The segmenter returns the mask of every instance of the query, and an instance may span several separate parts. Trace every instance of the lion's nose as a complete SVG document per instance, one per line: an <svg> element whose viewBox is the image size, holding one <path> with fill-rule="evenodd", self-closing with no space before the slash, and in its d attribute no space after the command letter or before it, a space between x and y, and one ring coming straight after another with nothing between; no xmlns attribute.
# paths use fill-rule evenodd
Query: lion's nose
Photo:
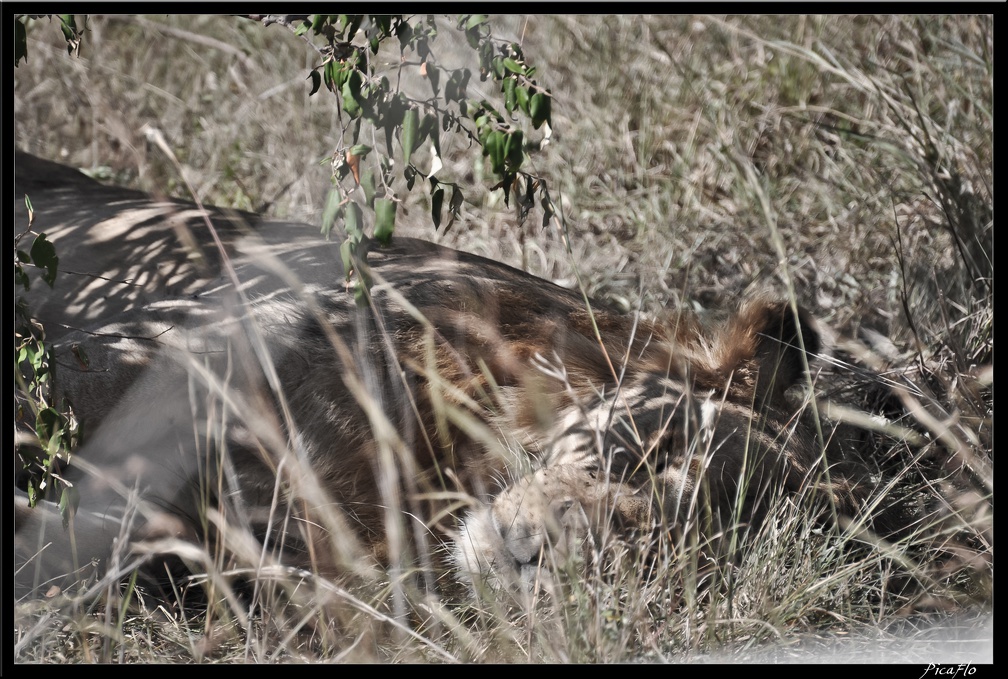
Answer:
<svg viewBox="0 0 1008 679"><path fill-rule="evenodd" d="M564 498L551 500L534 493L526 493L515 503L498 500L494 506L469 514L462 524L459 539L456 545L455 560L460 569L460 579L473 585L485 584L494 589L530 590L543 577L542 566L548 570L577 550L577 546L588 530L587 517L579 501ZM502 500L513 500L514 496L505 495Z"/></svg>
<svg viewBox="0 0 1008 679"><path fill-rule="evenodd" d="M580 503L572 499L558 499L546 503L537 511L528 511L512 518L510 522L504 525L498 524L502 538L515 562L520 566L530 565L535 566L541 565L546 556L552 559L568 555L588 530L587 519L583 508ZM549 555L545 554L545 550L549 550Z"/></svg>
<svg viewBox="0 0 1008 679"><path fill-rule="evenodd" d="M522 566L536 563L540 560L543 548L548 540L548 536L543 526L533 526L524 521L517 521L502 530L502 536L509 552L518 566Z"/></svg>

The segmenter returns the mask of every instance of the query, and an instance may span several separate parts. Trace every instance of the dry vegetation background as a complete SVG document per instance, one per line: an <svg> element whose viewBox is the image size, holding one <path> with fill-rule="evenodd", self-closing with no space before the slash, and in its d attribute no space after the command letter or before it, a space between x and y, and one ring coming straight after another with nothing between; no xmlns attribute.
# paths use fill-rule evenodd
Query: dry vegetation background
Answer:
<svg viewBox="0 0 1008 679"><path fill-rule="evenodd" d="M593 294L649 312L683 304L720 311L756 289L794 295L840 337L866 340L887 366L936 365L928 374L938 402L974 435L970 447L990 457L992 451L992 365L993 137L993 19L989 16L651 16L499 16L490 22L497 38L518 41L554 96L552 142L533 155L529 169L545 177L564 208L572 255L535 210L523 224L487 186L491 175L462 137L442 136L445 174L465 186L463 217L447 233L434 231L425 192L415 189L400 210L396 230L500 259L550 279L572 284L576 265ZM307 74L318 56L287 30L229 16L91 17L79 58L68 57L58 26L42 19L28 25L28 60L15 70L15 141L21 148L132 187L186 197L182 182L158 149L147 144L141 128L148 124L163 131L201 200L317 224L329 184L329 166L319 162L335 149L341 129L334 100L323 90L310 98ZM445 660L526 659L609 661L696 657L731 641L738 660L760 642L820 628L824 616L775 608L777 617L729 634L703 632L703 617L681 623L646 610L643 620L607 620L599 610L560 618L561 635L496 636L483 629L452 630L445 655L402 638L400 651L341 656L346 649L298 645L289 637L280 655L256 654L254 644L211 642L197 630L172 637L164 621L145 621L117 657L144 660L250 660L305 659ZM90 643L86 624L59 618L50 635L14 636L25 660L107 659L108 641ZM447 18L433 52L448 69L472 65L473 57ZM883 616L833 614L844 622L839 633L888 638ZM957 384L970 382L983 394L967 406L956 400ZM394 67L398 48L378 53ZM502 651L482 641L507 638ZM469 98L482 94L474 77ZM978 608L992 614L991 597Z"/></svg>

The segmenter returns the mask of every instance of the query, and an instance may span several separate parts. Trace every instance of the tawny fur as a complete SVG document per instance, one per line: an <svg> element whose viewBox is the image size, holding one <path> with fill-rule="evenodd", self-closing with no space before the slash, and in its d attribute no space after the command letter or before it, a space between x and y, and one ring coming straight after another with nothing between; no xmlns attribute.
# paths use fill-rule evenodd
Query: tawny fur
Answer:
<svg viewBox="0 0 1008 679"><path fill-rule="evenodd" d="M647 322L594 303L590 315L580 294L495 262L421 241L396 238L389 248L374 247L367 261L374 284L370 306L358 306L344 283L337 243L322 242L312 228L213 210L208 214L225 249L218 252L199 210L180 202L159 203L141 194L102 186L66 168L17 153L15 219L24 222L22 194L30 195L36 212L34 230L47 232L62 260L56 289L35 286L27 297L57 353L59 394L71 400L86 430L86 443L78 454L102 473L74 475L89 528L102 525L103 511L123 504L119 489L139 488L152 516L169 515L187 526L171 532L211 542L205 504L280 548L283 561L336 572L366 553L377 563L414 558L426 542L461 539L447 554L470 576L501 568L500 582L510 582L555 535L516 541L502 523L544 525L544 514L559 508L558 526L581 530L605 520L628 531L671 529L690 512L700 486L727 522L740 484L747 489L743 519L756 519L766 506L758 495L778 486L793 494L818 485L842 511L857 511L857 498L844 477L822 485L823 452L787 390L808 382L806 366L820 347L811 319L787 303L759 298L747 303L725 325L710 329L685 316ZM20 503L17 547L23 558L33 557L32 511ZM501 488L499 481L515 476L508 458L520 447L538 470ZM112 540L95 527L81 557L105 559ZM50 562L52 572L72 561L56 547ZM237 294L223 258L232 260L242 292ZM562 368L563 377L548 374L541 362ZM86 368L75 358L83 348L91 360ZM405 516L405 533L387 529ZM230 466L215 467L224 451ZM522 505L532 491L540 500Z"/></svg>

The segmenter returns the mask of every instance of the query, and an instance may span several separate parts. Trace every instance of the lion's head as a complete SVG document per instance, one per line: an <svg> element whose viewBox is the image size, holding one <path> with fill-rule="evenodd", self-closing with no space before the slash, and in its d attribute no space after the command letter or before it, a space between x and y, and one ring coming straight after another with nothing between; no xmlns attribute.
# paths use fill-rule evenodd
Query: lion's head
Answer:
<svg viewBox="0 0 1008 679"><path fill-rule="evenodd" d="M653 338L642 354L620 366L622 380L615 384L596 375L598 387L570 394L550 429L536 439L542 450L535 469L507 484L489 503L470 512L462 521L452 554L462 580L474 588L526 588L543 576L539 567L553 559L571 557L604 532L645 539L657 530L681 534L700 525L710 540L734 528L758 522L780 496L815 494L841 512L857 512L857 495L837 465L850 461L829 458L804 402L810 383L807 366L821 346L809 317L783 303L759 299L747 303L727 324L710 329L681 324L674 333L646 323L641 329ZM571 377L560 364L541 371L567 383Z"/></svg>

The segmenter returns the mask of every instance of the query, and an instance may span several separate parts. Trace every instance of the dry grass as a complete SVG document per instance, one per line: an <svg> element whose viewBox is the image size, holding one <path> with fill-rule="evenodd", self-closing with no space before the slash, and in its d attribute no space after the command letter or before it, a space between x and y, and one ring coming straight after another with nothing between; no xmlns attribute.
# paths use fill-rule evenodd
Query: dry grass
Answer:
<svg viewBox="0 0 1008 679"><path fill-rule="evenodd" d="M118 584L102 584L103 596L17 603L14 635L16 660L29 662L252 661L610 661L647 660L757 659L765 642L825 652L851 636L893 658L897 640L915 637L935 616L965 614L981 639L991 639L982 614L993 611L992 483L993 19L989 16L586 17L500 17L493 25L498 36L519 40L555 96L553 142L531 160L563 205L572 256L556 232L541 229L535 213L523 224L485 187L487 175L461 139L444 137L445 168L466 187L465 218L446 233L434 233L423 192L414 191L400 211L399 232L432 239L526 268L537 275L572 283L576 265L592 293L652 313L682 305L718 311L756 289L797 298L835 334L837 352L818 383L829 397L873 411L883 405L904 414L901 425L930 438L922 448L879 436L880 463L945 502L943 514L897 544L865 545L855 526L829 535L813 528L800 502L784 506L760 534L739 536L736 563L705 571L682 545L658 545L656 563L601 536L592 577L561 579L561 590L531 606L502 606L495 599L461 604L427 594L407 574L349 583L277 573L263 581L258 612L249 618L221 586L200 608L174 607ZM307 96L312 54L290 33L229 17L90 18L81 59L68 58L57 28L39 20L28 27L29 60L15 71L15 140L22 148L148 191L184 195L183 183L139 130L148 123L164 132L201 200L316 223L329 185L328 169L317 162L336 148L340 127L332 100ZM446 21L438 57L449 66L465 65L468 56ZM899 386L889 404L873 399L880 374ZM852 362L872 369L873 378L849 377Z"/></svg>

